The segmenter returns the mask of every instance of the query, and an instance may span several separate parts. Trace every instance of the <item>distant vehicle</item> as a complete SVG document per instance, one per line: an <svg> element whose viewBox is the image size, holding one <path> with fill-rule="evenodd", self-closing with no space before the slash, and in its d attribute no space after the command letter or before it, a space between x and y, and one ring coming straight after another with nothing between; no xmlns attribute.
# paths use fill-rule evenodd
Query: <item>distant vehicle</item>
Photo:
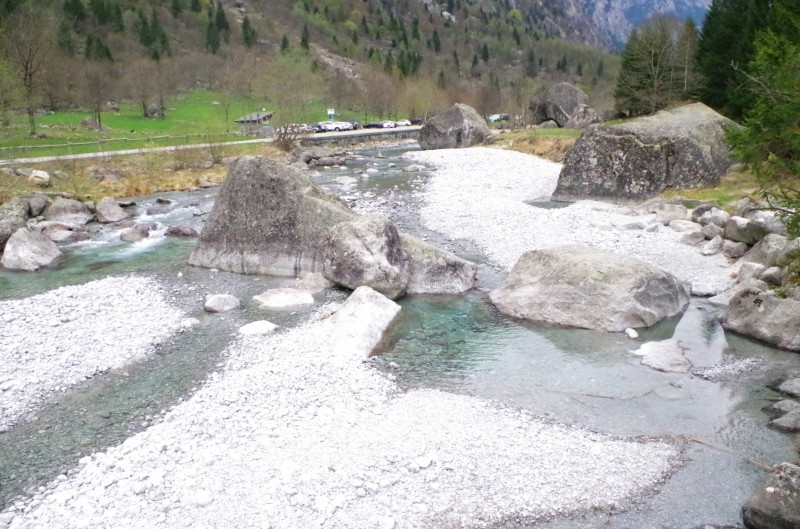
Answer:
<svg viewBox="0 0 800 529"><path fill-rule="evenodd" d="M419 117L414 117L410 119L410 123L413 125L420 125L423 123L423 119Z"/></svg>
<svg viewBox="0 0 800 529"><path fill-rule="evenodd" d="M360 123L357 121L354 120L349 122L353 127L353 130L358 130L360 127Z"/></svg>
<svg viewBox="0 0 800 529"><path fill-rule="evenodd" d="M502 114L494 114L487 116L486 120L489 122L506 121L508 121L510 118L509 114L505 113L500 113Z"/></svg>
<svg viewBox="0 0 800 529"><path fill-rule="evenodd" d="M314 123L309 125L309 130L310 128L311 132L317 133L326 132L326 128L324 127L322 123Z"/></svg>
<svg viewBox="0 0 800 529"><path fill-rule="evenodd" d="M369 122L363 125L364 130L365 129L372 128L384 128L382 122Z"/></svg>
<svg viewBox="0 0 800 529"><path fill-rule="evenodd" d="M409 120L405 119L396 122L396 126L411 126L411 122Z"/></svg>
<svg viewBox="0 0 800 529"><path fill-rule="evenodd" d="M352 123L348 122L332 121L326 122L320 122L319 124L326 132L330 132L335 131L335 132L342 131L354 130L354 127Z"/></svg>
<svg viewBox="0 0 800 529"><path fill-rule="evenodd" d="M395 122L387 120L383 121L381 123L382 128L396 128L397 124Z"/></svg>

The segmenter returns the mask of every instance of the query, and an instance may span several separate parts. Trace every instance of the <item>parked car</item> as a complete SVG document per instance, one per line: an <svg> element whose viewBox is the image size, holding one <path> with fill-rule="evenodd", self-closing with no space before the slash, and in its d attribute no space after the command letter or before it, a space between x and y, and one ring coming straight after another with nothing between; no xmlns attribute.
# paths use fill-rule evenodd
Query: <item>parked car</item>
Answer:
<svg viewBox="0 0 800 529"><path fill-rule="evenodd" d="M386 120L381 122L382 126L382 128L396 128L397 124L393 121Z"/></svg>
<svg viewBox="0 0 800 529"><path fill-rule="evenodd" d="M420 117L414 117L410 119L410 123L413 125L419 125L423 124L423 119Z"/></svg>
<svg viewBox="0 0 800 529"><path fill-rule="evenodd" d="M411 126L411 122L409 120L405 119L396 122L396 126Z"/></svg>
<svg viewBox="0 0 800 529"><path fill-rule="evenodd" d="M381 122L369 122L363 125L364 130L365 129L372 128L383 128L383 123Z"/></svg>
<svg viewBox="0 0 800 529"><path fill-rule="evenodd" d="M319 122L321 123L314 123L309 125L311 132L317 133L326 132L327 129L323 126L323 123Z"/></svg>
<svg viewBox="0 0 800 529"><path fill-rule="evenodd" d="M357 121L353 120L348 122L353 126L353 130L358 130L360 127L360 123Z"/></svg>

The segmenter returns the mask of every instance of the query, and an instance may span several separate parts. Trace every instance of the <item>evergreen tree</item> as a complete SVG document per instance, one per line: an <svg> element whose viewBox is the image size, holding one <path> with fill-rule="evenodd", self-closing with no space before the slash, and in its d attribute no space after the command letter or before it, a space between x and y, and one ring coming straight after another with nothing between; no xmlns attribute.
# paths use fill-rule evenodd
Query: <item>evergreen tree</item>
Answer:
<svg viewBox="0 0 800 529"><path fill-rule="evenodd" d="M388 74L392 74L394 70L394 60L391 50L386 56L383 67L385 72Z"/></svg>
<svg viewBox="0 0 800 529"><path fill-rule="evenodd" d="M304 25L301 35L300 45L304 50L308 51L310 44L310 33L307 25Z"/></svg>
<svg viewBox="0 0 800 529"><path fill-rule="evenodd" d="M73 55L75 52L75 46L70 25L63 19L58 26L56 40L58 48L69 55Z"/></svg>
<svg viewBox="0 0 800 529"><path fill-rule="evenodd" d="M72 18L76 24L84 21L87 17L87 13L83 4L82 0L65 0L63 7L65 14Z"/></svg>
<svg viewBox="0 0 800 529"><path fill-rule="evenodd" d="M125 31L125 27L124 23L123 14L121 7L118 2L114 1L110 6L110 21L111 27L113 32L121 33Z"/></svg>
<svg viewBox="0 0 800 529"><path fill-rule="evenodd" d="M535 54L533 49L530 49L527 56L526 69L526 76L530 78L535 78L538 70Z"/></svg>
<svg viewBox="0 0 800 529"><path fill-rule="evenodd" d="M106 0L90 0L90 7L94 18L99 25L104 25L108 23L110 19L108 6Z"/></svg>
<svg viewBox="0 0 800 529"><path fill-rule="evenodd" d="M230 26L226 17L224 9L221 2L218 1L215 14L215 23L218 33L223 36L223 39L228 43L230 32Z"/></svg>
<svg viewBox="0 0 800 529"><path fill-rule="evenodd" d="M487 43L484 43L482 48L481 51L481 59L482 59L484 63L487 63L489 59L489 51Z"/></svg>
<svg viewBox="0 0 800 529"><path fill-rule="evenodd" d="M154 37L152 31L151 31L149 22L143 11L140 8L137 13L138 17L139 32L139 40L142 45L148 48L152 45L154 41Z"/></svg>
<svg viewBox="0 0 800 529"><path fill-rule="evenodd" d="M206 50L212 52L210 53L216 54L220 47L220 40L219 33L213 18L209 18L206 31L206 39L205 44Z"/></svg>
<svg viewBox="0 0 800 529"><path fill-rule="evenodd" d="M458 54L456 49L454 49L453 52L453 56L454 64L456 72L460 72L460 62Z"/></svg>
<svg viewBox="0 0 800 529"><path fill-rule="evenodd" d="M290 48L290 44L287 35L283 35L282 39L281 40L280 49L281 53L286 53L288 52Z"/></svg>
<svg viewBox="0 0 800 529"><path fill-rule="evenodd" d="M412 39L415 40L419 41L421 37L420 38L419 25L419 18L415 17L412 22Z"/></svg>
<svg viewBox="0 0 800 529"><path fill-rule="evenodd" d="M257 41L257 35L255 30L252 26L248 16L245 16L242 23L242 36L244 45L249 48L253 46Z"/></svg>
<svg viewBox="0 0 800 529"><path fill-rule="evenodd" d="M87 36L85 47L85 58L88 60L104 61L102 60L112 61L113 59L110 50L100 37L96 37L91 34Z"/></svg>
<svg viewBox="0 0 800 529"><path fill-rule="evenodd" d="M713 0L704 20L698 44L697 61L697 68L703 80L700 90L700 96L702 101L732 118L740 118L746 109L752 106L753 93L738 88L746 81L741 69L753 58L755 33L765 24L770 0Z"/></svg>
<svg viewBox="0 0 800 529"><path fill-rule="evenodd" d="M170 12L174 18L178 18L182 12L184 7L182 0L171 0Z"/></svg>
<svg viewBox="0 0 800 529"><path fill-rule="evenodd" d="M445 74L443 70L440 70L437 79L437 87L443 90L446 86L446 79Z"/></svg>
<svg viewBox="0 0 800 529"><path fill-rule="evenodd" d="M437 30L435 28L434 31L432 38L432 43L433 49L435 53L439 53L441 50L441 43L439 35Z"/></svg>
<svg viewBox="0 0 800 529"><path fill-rule="evenodd" d="M190 8L193 12L198 13L202 11L202 6L200 0L191 0L190 7Z"/></svg>

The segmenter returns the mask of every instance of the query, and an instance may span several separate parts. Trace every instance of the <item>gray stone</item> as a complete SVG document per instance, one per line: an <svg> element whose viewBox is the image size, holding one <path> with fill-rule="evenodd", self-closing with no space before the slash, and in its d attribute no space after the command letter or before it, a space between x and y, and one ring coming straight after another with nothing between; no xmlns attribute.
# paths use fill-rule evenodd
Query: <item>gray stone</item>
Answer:
<svg viewBox="0 0 800 529"><path fill-rule="evenodd" d="M691 214L691 220L698 223L701 216L715 207L713 204L702 204L692 209Z"/></svg>
<svg viewBox="0 0 800 529"><path fill-rule="evenodd" d="M764 225L756 221L752 221L742 217L734 216L729 219L724 228L724 237L735 242L741 242L750 245L754 245L766 236L768 232Z"/></svg>
<svg viewBox="0 0 800 529"><path fill-rule="evenodd" d="M758 279L751 278L738 283L733 287L713 297L709 298L709 303L717 307L723 308L727 308L734 296L745 290L758 291L768 290L769 286L766 283Z"/></svg>
<svg viewBox="0 0 800 529"><path fill-rule="evenodd" d="M402 247L409 256L410 264L410 274L406 290L408 294L459 294L472 288L475 284L478 266L451 253L434 247L420 240L401 233Z"/></svg>
<svg viewBox="0 0 800 529"><path fill-rule="evenodd" d="M128 242L135 242L143 239L149 237L149 232L135 227L122 229L119 235L121 240Z"/></svg>
<svg viewBox="0 0 800 529"><path fill-rule="evenodd" d="M538 128L547 129L554 129L559 128L559 126L557 122L553 120L547 120L538 125Z"/></svg>
<svg viewBox="0 0 800 529"><path fill-rule="evenodd" d="M253 297L253 300L257 302L261 308L278 310L305 305L314 304L314 299L309 291L290 288L278 288L276 289L270 289L260 294Z"/></svg>
<svg viewBox="0 0 800 529"><path fill-rule="evenodd" d="M210 294L206 296L204 304L204 310L214 313L225 312L239 307L240 303L239 299L232 295L226 294Z"/></svg>
<svg viewBox="0 0 800 529"><path fill-rule="evenodd" d="M668 187L677 189L715 186L731 164L730 150L724 138L724 128L736 124L700 103L696 103L647 117L635 119L616 125L591 125L567 154L554 195L555 199L570 201L586 198L637 200L656 196Z"/></svg>
<svg viewBox="0 0 800 529"><path fill-rule="evenodd" d="M28 176L27 181L29 185L43 187L49 187L51 184L51 177L49 173L45 171L41 170L32 170Z"/></svg>
<svg viewBox="0 0 800 529"><path fill-rule="evenodd" d="M42 193L31 193L25 198L28 202L30 211L30 217L36 217L42 214L50 202L50 198L46 194Z"/></svg>
<svg viewBox="0 0 800 529"><path fill-rule="evenodd" d="M688 212L687 208L681 205L660 202L656 202L649 207L648 210L656 215L656 220L665 226L670 224L673 220L687 220Z"/></svg>
<svg viewBox="0 0 800 529"><path fill-rule="evenodd" d="M175 237L193 238L199 236L199 233L193 228L186 226L172 226L166 230L165 234L166 236Z"/></svg>
<svg viewBox="0 0 800 529"><path fill-rule="evenodd" d="M678 232L699 232L702 236L702 227L700 224L687 220L674 220L669 222L669 227ZM702 239L705 239L704 235Z"/></svg>
<svg viewBox="0 0 800 529"><path fill-rule="evenodd" d="M768 267L776 265L783 256L788 243L787 237L777 234L768 234L759 241L742 257L742 261L757 263Z"/></svg>
<svg viewBox="0 0 800 529"><path fill-rule="evenodd" d="M546 324L619 332L629 327L633 328L650 326L664 318L680 314L688 304L689 296L685 288L672 274L636 259L617 255L597 249L577 246L565 246L554 248L527 252L520 258L499 288L491 292L490 298L500 311L511 316Z"/></svg>
<svg viewBox="0 0 800 529"><path fill-rule="evenodd" d="M800 351L800 300L792 299L782 299L770 291L753 289L744 289L732 298L728 304L727 310L722 321L725 328L757 339L771 344L779 348L792 351Z"/></svg>
<svg viewBox="0 0 800 529"><path fill-rule="evenodd" d="M466 105L458 103L445 112L437 115L424 124L420 131L419 143L422 150L467 147L484 143L492 134L485 121L474 109Z"/></svg>
<svg viewBox="0 0 800 529"><path fill-rule="evenodd" d="M796 411L791 411L778 418L771 420L769 424L778 429L785 432L800 432L800 410L794 410Z"/></svg>
<svg viewBox="0 0 800 529"><path fill-rule="evenodd" d="M745 526L749 529L797 529L800 525L800 467L787 463L782 463L775 468L744 506L742 510L742 518Z"/></svg>
<svg viewBox="0 0 800 529"><path fill-rule="evenodd" d="M711 240L717 237L723 238L722 237L724 234L724 228L720 227L715 224L708 224L702 227L702 232L706 239Z"/></svg>
<svg viewBox="0 0 800 529"><path fill-rule="evenodd" d="M696 246L700 245L701 243L705 243L706 239L702 231L688 231L681 237L680 242L687 245Z"/></svg>
<svg viewBox="0 0 800 529"><path fill-rule="evenodd" d="M313 184L306 174L295 168L261 157L241 157L234 162L216 200L197 244L189 259L189 264L227 270L239 273L296 276L302 272L322 272L322 252L330 226L356 218L356 214L347 208L342 201Z"/></svg>
<svg viewBox="0 0 800 529"><path fill-rule="evenodd" d="M42 229L41 233L55 243L70 243L88 239L90 238L89 234L81 230L73 230L68 227L58 224L50 224Z"/></svg>
<svg viewBox="0 0 800 529"><path fill-rule="evenodd" d="M307 272L300 275L298 284L296 288L312 293L320 292L333 287L335 284L328 280L320 273L311 272Z"/></svg>
<svg viewBox="0 0 800 529"><path fill-rule="evenodd" d="M584 128L593 123L599 122L600 118L596 111L589 106L588 96L579 88L563 81L552 86L533 99L529 104L529 108L532 112L534 124L544 123L550 120L554 121L559 127L576 128Z"/></svg>
<svg viewBox="0 0 800 529"><path fill-rule="evenodd" d="M267 334L273 331L278 327L277 325L265 320L259 320L247 324L239 328L239 333L243 335L260 335Z"/></svg>
<svg viewBox="0 0 800 529"><path fill-rule="evenodd" d="M796 401L788 399L783 399L763 409L765 411L772 414L782 415L796 410L800 410L800 404Z"/></svg>
<svg viewBox="0 0 800 529"><path fill-rule="evenodd" d="M659 371L668 372L687 373L691 367L691 364L684 356L685 347L676 339L669 339L657 342L649 342L642 344L640 348L631 353L642 357L641 363Z"/></svg>
<svg viewBox="0 0 800 529"><path fill-rule="evenodd" d="M771 285L778 286L782 284L784 277L784 271L780 268L775 266L763 270L759 276L759 279Z"/></svg>
<svg viewBox="0 0 800 529"><path fill-rule="evenodd" d="M94 216L86 205L76 200L63 198L58 198L44 211L44 218L47 220L61 223L67 225L84 225L92 221Z"/></svg>
<svg viewBox="0 0 800 529"><path fill-rule="evenodd" d="M402 246L400 236L395 227L385 217L369 216L338 224L330 228L323 252L323 265L322 272L325 278L351 289L364 285L369 287L391 299L395 299L405 294L410 276L409 257Z"/></svg>
<svg viewBox="0 0 800 529"><path fill-rule="evenodd" d="M790 395L794 397L800 397L800 378L791 378L793 379L788 379L779 385L777 389L782 392Z"/></svg>
<svg viewBox="0 0 800 529"><path fill-rule="evenodd" d="M44 235L30 230L26 227L18 229L7 241L0 262L6 269L29 271L35 271L41 268L57 265L63 254L53 242Z"/></svg>
<svg viewBox="0 0 800 529"><path fill-rule="evenodd" d="M114 198L110 197L103 197L96 204L95 209L97 220L102 223L114 223L128 218L130 215L119 206Z"/></svg>
<svg viewBox="0 0 800 529"><path fill-rule="evenodd" d="M724 238L722 245L722 252L724 256L730 259L737 259L745 255L748 250L748 245L743 242L735 242Z"/></svg>
<svg viewBox="0 0 800 529"><path fill-rule="evenodd" d="M710 210L699 217L697 221L703 226L711 224L724 228L731 216L726 212L715 207Z"/></svg>
<svg viewBox="0 0 800 529"><path fill-rule="evenodd" d="M765 266L755 263L742 263L739 269L737 277L737 284L754 278L759 280L761 273L765 270Z"/></svg>
<svg viewBox="0 0 800 529"><path fill-rule="evenodd" d="M747 212L744 216L750 220L758 222L764 226L770 234L771 233L784 235L786 234L785 225L782 220L774 211L758 210L752 210Z"/></svg>
<svg viewBox="0 0 800 529"><path fill-rule="evenodd" d="M719 234L705 244L701 250L701 254L705 256L715 255L721 252L724 245L724 241Z"/></svg>
<svg viewBox="0 0 800 529"><path fill-rule="evenodd" d="M0 205L0 251L2 251L9 238L18 230L26 226L26 222L29 217L30 210L28 200L18 197Z"/></svg>

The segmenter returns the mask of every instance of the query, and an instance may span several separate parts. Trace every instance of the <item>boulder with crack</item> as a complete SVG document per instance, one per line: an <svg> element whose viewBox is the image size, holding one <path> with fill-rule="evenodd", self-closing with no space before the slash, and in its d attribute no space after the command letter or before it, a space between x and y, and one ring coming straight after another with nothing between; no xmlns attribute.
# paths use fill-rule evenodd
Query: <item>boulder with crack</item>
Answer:
<svg viewBox="0 0 800 529"><path fill-rule="evenodd" d="M722 323L725 328L757 339L771 344L779 348L791 351L800 351L800 299L782 298L770 290L754 288L743 288L729 302Z"/></svg>
<svg viewBox="0 0 800 529"><path fill-rule="evenodd" d="M484 143L492 134L484 119L473 108L463 104L457 103L448 110L435 116L426 122L420 131L419 145L424 150L467 147Z"/></svg>
<svg viewBox="0 0 800 529"><path fill-rule="evenodd" d="M511 316L544 324L620 332L628 328L649 327L664 318L681 314L689 303L689 295L685 287L670 273L634 258L622 256L593 248L571 245L527 252L521 256L501 286L490 294L491 300L500 311Z"/></svg>
<svg viewBox="0 0 800 529"><path fill-rule="evenodd" d="M572 201L587 198L638 200L654 197L667 188L707 187L717 185L731 163L730 150L724 138L724 128L736 124L701 103L697 103L615 125L591 125L567 154L553 197L558 200Z"/></svg>

